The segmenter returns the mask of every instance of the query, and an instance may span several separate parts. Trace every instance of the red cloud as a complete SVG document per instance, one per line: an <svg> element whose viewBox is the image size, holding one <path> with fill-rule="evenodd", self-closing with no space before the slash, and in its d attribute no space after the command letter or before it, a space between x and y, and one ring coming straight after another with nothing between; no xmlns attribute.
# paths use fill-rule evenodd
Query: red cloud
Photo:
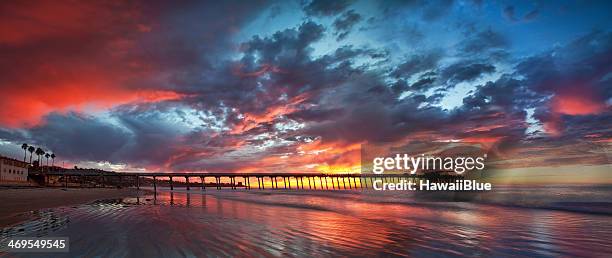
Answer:
<svg viewBox="0 0 612 258"><path fill-rule="evenodd" d="M581 83L573 83L568 86L563 87L560 91L556 92L554 96L549 103L550 110L551 112L547 120L542 123L546 132L553 136L558 136L562 135L564 127L563 122L563 115L577 116L582 115L592 115L599 114L607 110L607 104L589 84Z"/></svg>
<svg viewBox="0 0 612 258"><path fill-rule="evenodd" d="M140 37L152 31L151 20L142 16L138 4L128 5L122 2L112 3L101 2L57 1L23 2L9 1L0 4L0 50L3 54L0 65L0 125L11 127L31 126L40 123L42 117L51 112L63 112L69 110L82 110L101 109L132 102L153 102L181 98L180 94L159 88L147 78L155 78L156 64L136 54L139 47Z"/></svg>
<svg viewBox="0 0 612 258"><path fill-rule="evenodd" d="M552 99L551 103L551 107L553 111L560 114L573 115L579 115L598 114L606 110L605 102L596 99L592 96L588 96L591 94L569 94L557 95Z"/></svg>
<svg viewBox="0 0 612 258"><path fill-rule="evenodd" d="M94 86L86 88L73 87L69 86L55 86L58 92L40 91L47 94L33 94L25 90L18 90L11 92L10 96L16 96L32 94L31 96L25 98L21 97L20 98L0 97L0 124L9 127L20 127L24 126L28 127L36 125L40 123L43 116L51 112L64 112L70 110L82 111L95 109L96 110L104 109L123 104L135 102L155 102L167 100L179 99L182 95L170 91L150 90L135 91L125 90L118 88L112 89L106 89ZM33 87L29 87L30 89L39 90L39 88Z"/></svg>

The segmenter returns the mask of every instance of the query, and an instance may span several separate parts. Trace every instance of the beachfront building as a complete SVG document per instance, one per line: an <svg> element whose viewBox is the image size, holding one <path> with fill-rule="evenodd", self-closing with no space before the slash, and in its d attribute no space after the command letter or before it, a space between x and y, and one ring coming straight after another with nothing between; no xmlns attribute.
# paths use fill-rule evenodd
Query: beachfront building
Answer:
<svg viewBox="0 0 612 258"><path fill-rule="evenodd" d="M27 167L28 163L18 160L2 156L0 156L0 182L27 182L28 174L28 169Z"/></svg>

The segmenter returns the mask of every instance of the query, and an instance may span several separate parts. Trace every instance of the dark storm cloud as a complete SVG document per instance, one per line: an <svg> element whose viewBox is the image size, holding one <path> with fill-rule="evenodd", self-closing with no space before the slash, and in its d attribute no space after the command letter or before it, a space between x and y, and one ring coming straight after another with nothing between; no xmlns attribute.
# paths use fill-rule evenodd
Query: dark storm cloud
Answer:
<svg viewBox="0 0 612 258"><path fill-rule="evenodd" d="M596 140L610 138L610 111L604 103L612 97L610 69L610 34L601 32L588 35L564 47L558 47L550 52L526 57L515 67L516 71L480 85L471 85L484 75L500 73L498 60L515 62L505 58L510 45L508 40L496 30L474 26L454 48L419 50L394 63L394 57L404 55L381 47L343 45L333 50L315 51L314 47L329 35L343 39L363 18L349 7L352 1L312 1L303 5L308 16L300 25L268 34L256 34L238 45L230 39L246 23L254 18L264 5L250 2L246 4L190 2L170 8L167 17L162 7L147 7L141 26L123 21L116 28L139 28L138 37L130 33L92 38L80 34L72 42L66 38L40 40L41 44L51 44L52 48L0 46L8 56L0 65L11 74L28 68L30 61L13 62L32 50L40 57L69 63L77 59L75 69L93 63L102 65L88 68L110 67L130 71L128 79L112 71L110 78L121 78L120 84L130 89L149 89L168 90L178 95L170 99L135 104L129 99L113 106L100 118L72 113L55 113L46 117L44 123L25 129L0 129L0 137L15 142L30 142L53 150L66 159L128 163L133 166L180 171L235 171L247 166L258 166L260 160L298 151L299 145L317 140L327 144L399 141L412 136L428 140L449 139L486 139L505 147L529 139L526 109L533 109L539 122L563 124L564 133L556 138L562 142L584 137ZM423 24L440 19L453 9L453 2L410 1L399 3L385 1L380 5L414 9L419 20L396 30L420 38L427 29ZM437 104L450 95L447 89L461 82L474 86L459 107L446 109ZM561 104L574 103L591 105L579 114L569 114ZM89 55L110 46L132 46L94 56ZM335 20L329 28L319 23L322 15ZM555 98L581 96L573 102L554 102ZM114 85L115 81L104 81L100 85ZM20 69L11 70L15 62ZM67 97L75 92L64 91Z"/></svg>
<svg viewBox="0 0 612 258"><path fill-rule="evenodd" d="M425 54L414 55L410 57L405 61L398 66L392 73L393 76L398 77L409 77L417 73L418 73L436 68L439 61L442 57L441 51L437 50L433 50Z"/></svg>
<svg viewBox="0 0 612 258"><path fill-rule="evenodd" d="M506 75L495 81L490 81L483 85L477 87L474 94L463 99L463 108L468 109L485 109L489 107L494 107L501 108L502 110L511 112L514 110L523 110L533 105L541 98L527 89L523 81L518 80Z"/></svg>
<svg viewBox="0 0 612 258"><path fill-rule="evenodd" d="M424 92L428 90L441 85L438 81L437 73L432 71L431 72L427 72L419 76L416 81L410 84L404 79L397 80L396 82L391 85L391 89L397 94L401 94L406 91L417 92Z"/></svg>
<svg viewBox="0 0 612 258"><path fill-rule="evenodd" d="M433 86L434 82L436 82L436 78L432 76L424 75L417 81L410 85L410 88L415 90L420 91L426 90Z"/></svg>
<svg viewBox="0 0 612 258"><path fill-rule="evenodd" d="M272 65L279 71L269 73L269 78L261 81L260 89L266 89L265 95L261 96L253 106L254 108L249 108L248 101L245 110L245 103L240 103L241 110L252 112L265 112L254 107L269 107L278 104L287 104L277 101L283 94L288 100L301 94L307 94L309 97L307 101L316 100L318 95L324 90L338 85L353 73L360 72L357 68L352 67L352 59L361 56L376 58L384 57L384 53L368 49L347 47L340 48L332 53L313 60L310 57L311 50L310 44L322 38L324 31L322 26L308 21L295 30L291 29L276 33L272 37L266 38L256 37L244 44L245 57L240 61L247 67L260 67L266 64ZM256 64L252 62L254 54L260 56Z"/></svg>
<svg viewBox="0 0 612 258"><path fill-rule="evenodd" d="M344 110L339 108L333 109L318 109L312 108L314 109L306 109L295 112L288 115L288 119L289 118L299 121L314 122L320 122L335 119L344 115Z"/></svg>
<svg viewBox="0 0 612 258"><path fill-rule="evenodd" d="M522 75L521 79L511 77L507 75L494 82L489 82L476 88L475 93L463 100L463 110L498 108L507 113L517 112L530 108L535 108L534 118L541 122L546 133L555 135L560 142L569 142L578 139L594 141L601 139L608 139L611 132L609 120L611 111L606 101L611 99L609 71L612 71L612 64L608 57L612 56L612 33L592 32L562 47L557 48L551 52L526 58L516 66L516 73Z"/></svg>
<svg viewBox="0 0 612 258"><path fill-rule="evenodd" d="M346 107L326 105L334 101L327 98L333 90L363 70L352 67L352 59L360 57L367 57L377 59L386 58L386 53L376 50L346 46L313 60L310 56L311 50L310 45L321 39L326 30L322 26L312 22L307 22L296 28L284 30L267 37L255 37L241 45L244 56L239 62L226 62L218 64L215 70L181 83L192 85L185 93L190 95L182 101L194 108L216 112L216 116L224 119L224 125L233 128L245 128L233 135L219 134L208 140L204 131L198 131L186 134L173 134L171 125L155 122L165 120L157 114L151 114L145 109L115 109L115 116L134 135L129 144L130 148L152 149L150 152L124 152L123 156L133 164L158 163L170 160L173 168L180 169L198 167L230 169L239 166L222 160L211 161L198 160L193 157L181 155L177 158L171 158L182 152L188 152L201 158L219 159L221 154L230 152L234 148L233 144L242 142L249 146L261 145L268 140L302 137L308 136L306 131L295 133L284 133L275 129L275 124L286 121L283 116L267 121L259 121L251 127L241 125L246 122L239 114L250 116L264 116L272 110L286 108L294 98L303 95L305 99L295 107L297 110L286 115L286 118L309 124L335 120L341 117L346 118ZM246 163L255 162L251 158L274 154L275 149L257 155L250 155ZM188 150L180 149L182 145L190 146ZM224 109L236 110L222 114ZM261 134L271 134L273 135L261 138ZM161 149L153 149L155 146L165 146ZM319 105L321 109L314 108L310 105ZM193 139L187 143L186 138Z"/></svg>
<svg viewBox="0 0 612 258"><path fill-rule="evenodd" d="M345 38L353 27L357 23L362 20L362 16L352 10L349 10L336 19L333 24L335 31L335 35L337 36L337 40L341 40Z"/></svg>
<svg viewBox="0 0 612 258"><path fill-rule="evenodd" d="M445 115L439 108L421 108L424 99L418 96L405 98L401 100L397 99L398 95L392 88L386 87L377 75L367 73L353 76L336 92L336 97L329 100L328 106L340 107L346 111L332 120L312 124L303 131L308 135L319 135L326 141L344 141L353 142L357 141L386 142L400 139L412 133L435 128L437 123L443 123Z"/></svg>
<svg viewBox="0 0 612 258"><path fill-rule="evenodd" d="M592 93L592 97L599 101L604 101L612 97L611 93L609 89L610 81L609 73L612 68L612 61L609 60L612 55L612 33L606 32L595 31L580 38L563 47L556 49L552 52L525 59L525 60L517 65L518 72L525 75L529 83L531 89L540 93L568 93L574 90L582 91L582 93Z"/></svg>
<svg viewBox="0 0 612 258"><path fill-rule="evenodd" d="M170 124L163 116L168 113L159 111L168 111L158 108L141 110L129 107L125 107L115 111L113 115L133 136L126 143L129 150L122 153L122 159L132 164L144 165L153 164L158 164L164 162L177 151L176 147L183 143L182 139L183 133L179 132L176 124Z"/></svg>
<svg viewBox="0 0 612 258"><path fill-rule="evenodd" d="M460 60L450 65L440 69L438 63L442 56L440 52L436 51L432 51L428 54L424 55L416 55L409 58L392 71L391 75L398 78L409 78L413 75L423 72L412 85L407 85L404 80L400 80L392 86L396 91L401 92L407 90L423 91L428 90L433 87L438 87L442 86L453 87L458 83L463 82L469 82L482 77L483 75L493 73L497 70L494 65L473 60Z"/></svg>
<svg viewBox="0 0 612 258"><path fill-rule="evenodd" d="M130 4L120 2L109 4L87 2L77 3L57 1L54 7L63 13L49 15L44 5L24 10L28 5L13 3L5 3L6 9L22 13L29 18L15 21L14 16L2 16L3 24L13 24L9 30L2 30L1 52L8 53L0 62L2 79L0 87L4 92L26 96L29 101L10 103L2 100L2 113L16 107L22 112L14 117L33 119L34 125L22 130L14 129L3 129L3 138L11 141L32 143L57 152L62 158L74 161L88 160L92 161L131 162L135 164L162 163L171 153L147 156L156 153L171 140L168 129L155 132L134 114L123 114L119 111L111 111L110 116L121 117L119 125L85 115L53 113L45 117L46 113L92 102L104 106L122 105L142 98L141 94L155 102L160 94L169 94L175 98L181 94L192 94L197 87L192 84L202 73L206 74L217 68L217 64L233 46L229 41L236 28L251 20L267 4L257 1L252 1L238 5L234 3L181 2L180 4L154 3L141 4L137 1ZM5 120L14 115L2 115ZM156 117L143 117L154 121ZM142 147L151 151L138 151ZM42 21L49 26L39 26ZM13 106L23 102L23 107Z"/></svg>
<svg viewBox="0 0 612 258"><path fill-rule="evenodd" d="M215 70L207 71L182 83L190 85L188 93L194 96L187 99L188 103L199 109L216 109L226 107L235 108L244 113L264 114L270 107L287 104L286 100L319 87L325 87L334 81L336 77L342 77L341 67L338 68L338 74L324 72L328 61L311 62L309 56L311 51L310 44L322 38L324 31L323 26L307 21L296 29L289 29L277 32L268 38L255 37L243 44L244 57L238 62L220 62ZM314 84L308 83L314 77L320 78L322 83ZM265 74L269 74L270 78L259 78ZM325 79L331 80L325 83Z"/></svg>
<svg viewBox="0 0 612 258"><path fill-rule="evenodd" d="M157 168L167 162L176 154L184 150L184 146L204 142L209 138L206 130L183 132L178 131L177 125L170 122L163 116L168 114L167 110L163 114L164 109L157 106L141 107L125 106L114 110L111 116L116 120L112 123L102 119L76 113L60 114L55 113L46 117L45 124L22 131L11 131L10 136L5 135L6 139L10 139L16 142L26 142L52 151L63 160L82 161L108 161L114 163L127 163L133 166L153 167ZM190 139L194 134L199 135L194 139ZM226 144L232 141L226 140ZM180 118L180 114L175 116Z"/></svg>
<svg viewBox="0 0 612 258"><path fill-rule="evenodd" d="M453 131L458 138L470 139L474 141L497 141L499 148L504 149L515 148L519 142L526 136L527 125L525 121L527 114L524 109L533 104L533 100L538 98L532 96L523 86L519 80L514 79L509 75L505 75L495 81L489 81L483 85L477 86L473 93L463 99L463 105L452 111L450 117L447 122L447 126L444 130L448 130L451 135Z"/></svg>
<svg viewBox="0 0 612 258"><path fill-rule="evenodd" d="M609 73L612 63L609 58L612 56L612 33L608 32L594 31L571 42L567 45L545 53L527 58L521 62L516 66L517 72L526 76L529 81L530 87L539 92L546 93L556 92L563 89L576 87L581 85L575 85L585 82L593 86L601 97L610 98L611 96L605 89L605 76Z"/></svg>
<svg viewBox="0 0 612 258"><path fill-rule="evenodd" d="M460 137L504 137L500 145L506 148L520 148L546 139L527 135L525 121L526 117L525 109L535 108L534 118L542 123L545 131L536 132L535 136L546 132L557 136L557 140L570 146L576 139L595 141L609 137L608 123L604 122L610 111L604 111L602 102L610 97L600 85L602 76L609 71L610 64L602 57L610 55L609 35L602 33L592 33L550 53L527 58L517 66L516 73L522 77L507 74L493 82L489 82L477 87L472 95L464 98L462 107L455 111L453 117L459 121L482 121L473 124L474 128L482 127L488 130L465 131ZM575 103L580 106L564 107L556 103ZM463 122L461 127L470 128L470 123ZM491 116L482 116L490 111ZM600 92L593 96L592 91ZM563 101L555 102L556 98ZM513 144L503 144L509 141Z"/></svg>
<svg viewBox="0 0 612 258"><path fill-rule="evenodd" d="M485 74L489 74L495 72L495 66L490 64L476 63L472 63L468 61L466 62L462 62L456 63L447 67L442 71L441 76L444 81L448 81L452 83L455 83L467 81L471 81L480 77Z"/></svg>
<svg viewBox="0 0 612 258"><path fill-rule="evenodd" d="M311 50L308 45L321 39L326 29L321 25L310 21L300 25L298 29L287 29L283 31L276 32L271 38L261 38L257 36L242 45L246 54L251 54L258 51L262 56L263 62L273 62L283 58L303 58L305 63L311 59L306 56ZM248 61L246 58L242 61Z"/></svg>
<svg viewBox="0 0 612 258"><path fill-rule="evenodd" d="M43 147L51 150L63 159L74 160L109 161L119 161L118 157L114 156L119 150L123 148L130 138L129 132L121 129L114 125L96 118L80 114L72 113L66 114L51 114L46 117L46 123L27 130L30 137L27 142Z"/></svg>
<svg viewBox="0 0 612 258"><path fill-rule="evenodd" d="M612 111L608 110L608 111L600 114L596 114L579 116L567 116L563 118L564 122L564 133L563 137L567 139L582 139L595 141L612 138L612 116Z"/></svg>
<svg viewBox="0 0 612 258"><path fill-rule="evenodd" d="M366 72L365 67L352 67L352 60L357 57L386 58L386 54L378 50L364 48L342 47L331 53L315 59L310 57L309 45L321 39L324 29L315 23L309 22L301 25L297 28L281 31L268 38L255 37L243 45L245 56L242 60L245 67L260 67L264 64L271 64L279 71L269 73L269 78L261 82L260 88L266 89L266 95L256 99L253 107L262 106L269 107L286 104L278 101L278 85L283 85L282 91L289 99L305 92L309 96L295 111L286 116L304 123L306 127L294 133L293 138L297 135L310 136L318 136L326 142L342 141L347 142L367 140L372 141L381 141L398 139L412 132L436 127L435 123L444 119L444 114L439 108L419 108L426 100L423 96L408 97L398 101L398 93L389 88L382 75L372 72ZM439 54L432 53L413 57L397 69L397 74L403 76L434 68L439 58ZM243 103L238 107L246 112L260 112L256 109L244 109L251 104ZM267 102L268 95L272 95L271 101ZM315 105L322 108L312 108L308 105ZM254 61L253 55L258 55L258 60ZM427 118L427 122L421 120Z"/></svg>
<svg viewBox="0 0 612 258"><path fill-rule="evenodd" d="M26 143L31 140L30 139L26 132L18 130L14 130L5 128L0 128L0 139L2 139L10 141L16 143Z"/></svg>
<svg viewBox="0 0 612 258"><path fill-rule="evenodd" d="M7 94L0 95L0 122L11 127L31 126L40 123L45 114L69 109L75 106L95 103L104 106L114 106L127 103L143 96L176 96L176 91L186 91L185 81L215 67L214 66L232 47L229 40L235 28L252 19L266 4L254 0L239 5L229 2L218 3L195 1L183 1L179 3L161 2L82 2L62 1L46 2L35 3L3 2L0 7L0 23L6 25L0 32L0 52L5 53L0 60L0 89ZM29 96L29 102L2 98L9 95ZM19 109L19 113L8 111Z"/></svg>
<svg viewBox="0 0 612 258"><path fill-rule="evenodd" d="M307 15L314 16L332 16L338 14L342 12L350 6L354 2L351 0L340 0L336 1L318 0L313 0L303 6L304 10Z"/></svg>

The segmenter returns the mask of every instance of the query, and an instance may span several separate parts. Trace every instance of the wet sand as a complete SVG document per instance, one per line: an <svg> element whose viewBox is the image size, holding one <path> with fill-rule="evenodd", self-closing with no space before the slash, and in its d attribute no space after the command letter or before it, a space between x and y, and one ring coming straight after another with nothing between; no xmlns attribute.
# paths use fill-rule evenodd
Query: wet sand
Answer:
<svg viewBox="0 0 612 258"><path fill-rule="evenodd" d="M29 212L42 209L90 203L97 200L122 198L136 195L136 189L103 189L99 188L87 189L74 189L46 188L19 188L11 189L7 188L3 189L0 188L0 228L2 228L29 219Z"/></svg>
<svg viewBox="0 0 612 258"><path fill-rule="evenodd" d="M553 210L542 207L537 209L502 206L472 202L428 202L401 192L380 193L373 191L342 190L338 191L232 190L178 190L173 192L158 188L157 195L146 194L139 197L98 201L83 205L64 206L39 212L37 218L0 231L0 242L11 237L68 237L70 241L70 252L48 254L10 253L10 257L259 257L328 257L332 256L355 257L610 257L612 224L611 216ZM609 198L612 188L599 188L591 187L539 188L533 190L547 195L539 195L542 200L566 200L567 195L582 195L584 200L603 202ZM505 189L506 195L514 196L526 190Z"/></svg>

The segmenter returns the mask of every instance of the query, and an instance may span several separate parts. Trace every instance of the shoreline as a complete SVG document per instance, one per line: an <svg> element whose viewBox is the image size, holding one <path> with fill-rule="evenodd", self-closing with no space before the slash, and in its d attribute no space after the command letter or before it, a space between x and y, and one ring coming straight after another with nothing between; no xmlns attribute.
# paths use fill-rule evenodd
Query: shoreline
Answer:
<svg viewBox="0 0 612 258"><path fill-rule="evenodd" d="M111 188L71 188L67 189L57 188L31 187L26 188L0 188L0 228L4 228L9 227L29 219L28 213L39 210L65 206L85 204L100 200L136 196L138 192L136 189L126 188L121 189Z"/></svg>

